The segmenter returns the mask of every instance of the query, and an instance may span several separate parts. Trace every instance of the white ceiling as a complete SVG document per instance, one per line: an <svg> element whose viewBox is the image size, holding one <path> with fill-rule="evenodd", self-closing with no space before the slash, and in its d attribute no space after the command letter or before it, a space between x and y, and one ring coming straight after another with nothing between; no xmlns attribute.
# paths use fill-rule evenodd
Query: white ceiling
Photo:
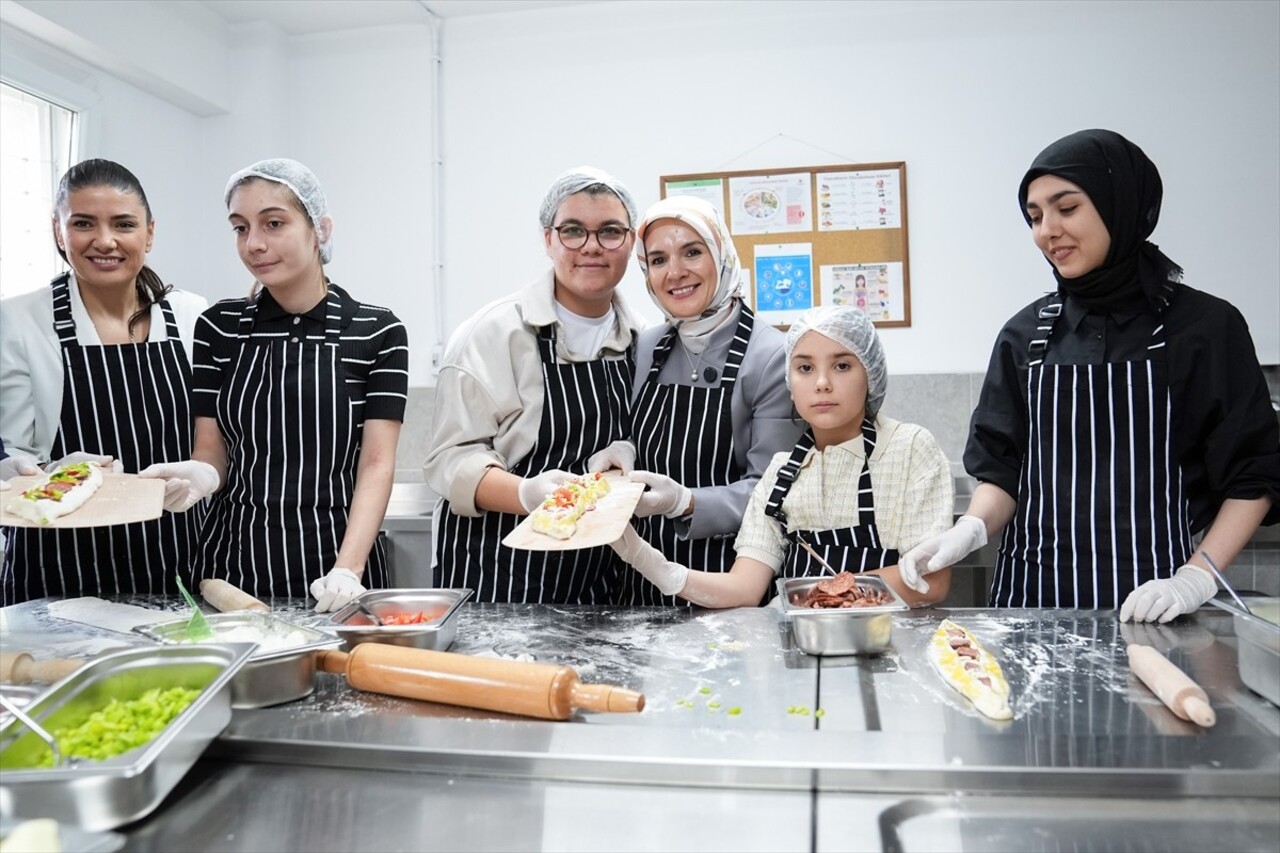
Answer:
<svg viewBox="0 0 1280 853"><path fill-rule="evenodd" d="M266 21L290 35L302 35L356 28L423 22L429 18L423 5L442 18L513 12L561 6L578 5L599 0L424 0L423 4L415 0L201 0L200 4L232 24Z"/></svg>

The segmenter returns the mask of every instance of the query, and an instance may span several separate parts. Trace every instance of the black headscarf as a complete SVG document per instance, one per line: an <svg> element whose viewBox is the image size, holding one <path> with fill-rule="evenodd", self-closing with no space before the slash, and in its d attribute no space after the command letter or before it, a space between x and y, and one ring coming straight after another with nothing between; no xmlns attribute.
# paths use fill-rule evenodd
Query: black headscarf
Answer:
<svg viewBox="0 0 1280 853"><path fill-rule="evenodd" d="M1029 183L1044 175L1054 175L1079 186L1093 203L1109 233L1111 243L1103 265L1075 279L1065 279L1053 268L1060 290L1093 310L1103 312L1139 303L1143 298L1159 312L1166 306L1171 289L1169 282L1181 280L1182 269L1147 239L1157 225L1162 197L1162 184L1157 168L1139 147L1113 131L1094 129L1076 132L1051 144L1036 157L1019 186L1019 206L1025 220L1031 225L1026 205Z"/></svg>

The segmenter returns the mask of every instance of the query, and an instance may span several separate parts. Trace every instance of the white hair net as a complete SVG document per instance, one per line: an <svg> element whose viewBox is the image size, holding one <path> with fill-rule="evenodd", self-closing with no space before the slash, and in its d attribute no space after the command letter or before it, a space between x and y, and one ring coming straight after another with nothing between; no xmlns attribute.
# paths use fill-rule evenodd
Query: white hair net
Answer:
<svg viewBox="0 0 1280 853"><path fill-rule="evenodd" d="M637 209L630 191L618 180L602 170L589 166L580 166L564 172L555 179L542 201L539 213L540 222L543 229L552 227L556 213L566 199L575 194L596 186L602 187L613 193L622 202L627 213L629 226L634 226L637 216Z"/></svg>
<svg viewBox="0 0 1280 853"><path fill-rule="evenodd" d="M332 256L332 219L329 215L325 195L317 178L306 166L294 160L285 158L274 158L259 161L234 173L228 181L224 194L224 204L229 204L234 190L248 179L258 178L282 184L288 188L301 203L310 219L319 241L319 250L322 263L328 263Z"/></svg>
<svg viewBox="0 0 1280 853"><path fill-rule="evenodd" d="M887 389L887 369L883 348L873 323L865 313L852 306L831 305L814 307L804 312L790 327L785 339L785 349L788 365L799 339L807 332L814 331L844 346L858 358L866 371L868 384L866 414L868 418L874 418L883 402ZM790 369L786 372L788 388L790 386Z"/></svg>
<svg viewBox="0 0 1280 853"><path fill-rule="evenodd" d="M657 221L667 219L677 220L690 226L706 243L719 272L717 288L712 298L704 310L703 317L712 318L734 297L742 295L741 265L737 250L717 209L710 203L700 198L685 196L672 196L656 203L649 208L636 228L636 255L647 282L648 273L647 254L644 242L646 232ZM676 322L676 318L669 316L661 302L654 296L650 287L650 295L669 322ZM684 326L697 325L696 320ZM682 325L682 335L687 330Z"/></svg>

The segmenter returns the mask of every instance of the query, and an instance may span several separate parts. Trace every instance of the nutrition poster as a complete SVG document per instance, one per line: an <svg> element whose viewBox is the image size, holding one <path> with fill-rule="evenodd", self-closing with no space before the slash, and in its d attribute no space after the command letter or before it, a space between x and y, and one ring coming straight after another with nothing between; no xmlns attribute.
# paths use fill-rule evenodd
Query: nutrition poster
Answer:
<svg viewBox="0 0 1280 853"><path fill-rule="evenodd" d="M902 264L895 262L877 264L823 265L820 270L820 282L821 304L851 305L862 310L877 322L888 322L902 320L904 313L902 275Z"/></svg>
<svg viewBox="0 0 1280 853"><path fill-rule="evenodd" d="M684 194L703 198L721 209L744 268L745 291L756 311L768 322L785 327L804 309L819 304L849 304L866 311L879 327L909 326L911 320L906 164L901 161L667 175L660 177L661 197Z"/></svg>

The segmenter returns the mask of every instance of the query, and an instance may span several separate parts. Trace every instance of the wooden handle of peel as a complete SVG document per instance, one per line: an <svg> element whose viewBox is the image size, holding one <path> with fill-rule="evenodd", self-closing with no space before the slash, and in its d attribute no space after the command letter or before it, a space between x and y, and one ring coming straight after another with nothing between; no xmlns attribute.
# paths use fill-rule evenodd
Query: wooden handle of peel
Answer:
<svg viewBox="0 0 1280 853"><path fill-rule="evenodd" d="M1203 689L1153 647L1131 644L1126 647L1131 670L1177 716L1206 728L1211 727L1216 723L1216 716Z"/></svg>
<svg viewBox="0 0 1280 853"><path fill-rule="evenodd" d="M350 686L360 690L453 705L554 720L568 719L575 710L603 712L637 712L644 709L644 694L616 686L582 684L575 670L566 666L481 658L454 653L407 648L379 643L362 643L349 652L319 651L318 664L322 671L344 673Z"/></svg>
<svg viewBox="0 0 1280 853"><path fill-rule="evenodd" d="M199 585L200 591L205 601L220 612L231 612L249 610L269 613L271 609L268 605L236 587L221 579L206 579L201 581Z"/></svg>
<svg viewBox="0 0 1280 853"><path fill-rule="evenodd" d="M35 660L30 654L23 652L16 653L0 653L0 682L19 684L38 683L52 683L60 680L83 666L86 661L66 659Z"/></svg>

